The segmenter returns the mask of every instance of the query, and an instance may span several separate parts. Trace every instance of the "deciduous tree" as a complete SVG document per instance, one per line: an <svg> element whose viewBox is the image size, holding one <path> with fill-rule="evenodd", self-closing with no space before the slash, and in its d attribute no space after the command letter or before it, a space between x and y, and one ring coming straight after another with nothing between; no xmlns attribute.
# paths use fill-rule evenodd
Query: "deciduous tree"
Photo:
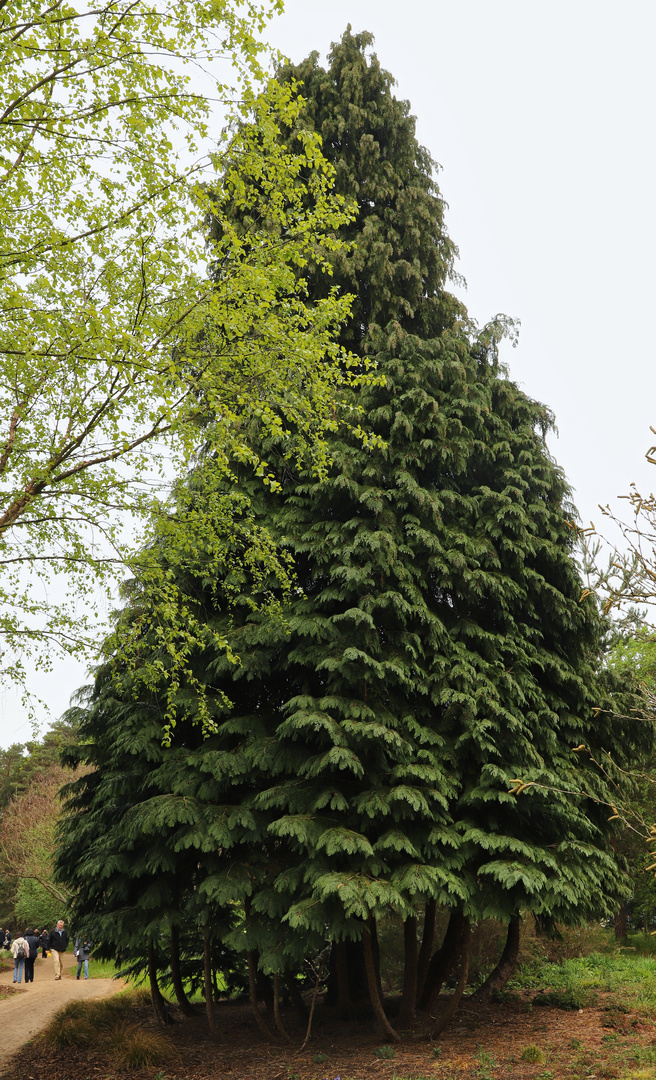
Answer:
<svg viewBox="0 0 656 1080"><path fill-rule="evenodd" d="M267 99L250 91L247 80L260 77L258 32L279 3L156 3L105 0L98 6L58 1L45 8L31 0L0 4L0 359L0 542L3 673L23 680L31 643L47 643L40 663L50 663L55 645L73 651L87 647L92 636L91 601L99 580L125 574L126 522L152 514L155 493L182 473L201 441L211 441L217 469L240 443L238 414L247 400L265 426L291 416L300 431L315 436L331 411L344 375L330 337L345 308L332 296L320 305L307 302L300 269L310 253L316 261L342 218L316 138L301 131L293 148L281 146L277 125L297 115L292 95L271 87ZM214 104L227 108L235 97L257 116L257 140L251 125L212 151L207 131ZM44 593L56 573L65 572L77 599L53 605ZM212 216L221 223L209 246L201 223L210 210L206 184L213 181ZM237 232L225 207L239 206L249 225ZM215 424L203 427L208 410Z"/></svg>

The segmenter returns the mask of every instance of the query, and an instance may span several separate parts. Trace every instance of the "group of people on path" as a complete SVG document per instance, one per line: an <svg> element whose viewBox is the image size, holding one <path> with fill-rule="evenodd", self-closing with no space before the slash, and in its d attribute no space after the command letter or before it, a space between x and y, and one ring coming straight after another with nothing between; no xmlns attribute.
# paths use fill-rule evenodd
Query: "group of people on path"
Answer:
<svg viewBox="0 0 656 1080"><path fill-rule="evenodd" d="M0 941L4 949L11 952L14 959L14 983L20 984L24 972L26 984L34 981L34 963L41 947L43 958L47 958L48 950L52 956L55 970L55 980L61 980L63 972L63 956L69 944L69 936L63 920L59 920L54 928L49 932L36 929L26 929L24 934L12 939L8 929L4 933L0 927ZM78 962L76 979L80 979L83 968L84 976L88 980L88 966L92 945L86 938L78 938L75 943L74 952Z"/></svg>

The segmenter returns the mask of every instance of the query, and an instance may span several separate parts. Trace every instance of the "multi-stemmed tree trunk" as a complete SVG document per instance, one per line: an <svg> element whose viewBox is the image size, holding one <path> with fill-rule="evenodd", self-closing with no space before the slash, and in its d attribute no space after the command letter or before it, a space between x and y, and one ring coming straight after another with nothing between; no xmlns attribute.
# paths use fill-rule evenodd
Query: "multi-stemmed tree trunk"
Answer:
<svg viewBox="0 0 656 1080"><path fill-rule="evenodd" d="M217 1037L219 1033L219 1029L216 1018L214 1005L212 971L211 956L211 933L209 923L205 922L203 929L204 990L206 1014L208 1023L209 1030L212 1036Z"/></svg>
<svg viewBox="0 0 656 1080"><path fill-rule="evenodd" d="M160 991L157 974L157 964L154 946L150 942L147 947L147 963L151 997L154 1013L159 1023L165 1026L167 1021L166 1012L166 1002Z"/></svg>
<svg viewBox="0 0 656 1080"><path fill-rule="evenodd" d="M458 982L454 991L430 1036L435 1039L444 1031L455 1015L465 990L468 978L471 943L470 921L465 917L462 927L460 954L460 968Z"/></svg>
<svg viewBox="0 0 656 1080"><path fill-rule="evenodd" d="M400 1028L409 1027L413 1021L415 1016L418 980L417 916L410 916L404 920L403 929L404 959L404 973L401 1005L398 1023Z"/></svg>
<svg viewBox="0 0 656 1080"><path fill-rule="evenodd" d="M463 938L468 922L461 910L452 909L441 947L433 955L430 962L418 1006L423 1011L431 1011L444 983L456 966L461 956Z"/></svg>
<svg viewBox="0 0 656 1080"><path fill-rule="evenodd" d="M171 948L170 955L171 977L178 1004L183 1013L187 1016L195 1016L195 1011L186 994L180 968L179 929L174 923L171 927Z"/></svg>
<svg viewBox="0 0 656 1080"><path fill-rule="evenodd" d="M424 923L421 944L418 957L417 986L416 997L418 1001L423 991L433 951L437 912L437 902L433 899L427 899L424 908Z"/></svg>
<svg viewBox="0 0 656 1080"><path fill-rule="evenodd" d="M485 1003L490 1001L494 992L502 990L512 976L517 963L520 947L521 915L517 913L509 920L505 944L498 962L473 996L478 1001Z"/></svg>

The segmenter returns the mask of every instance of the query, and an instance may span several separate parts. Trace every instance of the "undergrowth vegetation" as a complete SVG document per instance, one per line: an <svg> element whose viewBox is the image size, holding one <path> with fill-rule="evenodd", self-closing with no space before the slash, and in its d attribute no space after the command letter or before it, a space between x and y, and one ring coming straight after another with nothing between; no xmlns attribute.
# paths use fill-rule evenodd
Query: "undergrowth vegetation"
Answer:
<svg viewBox="0 0 656 1080"><path fill-rule="evenodd" d="M617 948L610 932L594 926L588 936L583 931L577 943L565 933L557 940L526 939L523 948L525 958L508 987L497 995L486 1011L464 999L459 1029L435 1046L427 1032L414 1031L411 1038L393 1046L375 1040L374 1027L346 1043L333 1043L325 1032L303 1053L278 1045L255 1044L247 1049L248 1033L241 1032L243 1003L233 1002L235 1025L223 1043L223 1062L239 1075L255 1080L278 1076L295 1080L365 1080L373 1065L394 1080L542 1080L651 1080L656 1074L656 959L653 939L645 935L633 937L628 948ZM77 1075L80 1048L88 1047L94 1071L115 1079L128 1070L148 1070L154 1080L211 1080L220 1050L214 1042L207 1058L197 1056L198 1037L205 1042L200 1009L196 1027L185 1034L183 1020L167 1031L154 1025L149 992L140 988L100 1001L75 1001L61 1009L34 1048L38 1059L56 1048L61 1062L70 1057L71 1072L59 1071L56 1080L68 1080ZM33 1067L27 1059L9 1080L24 1080ZM196 1056L186 1056L192 1044ZM571 955L578 943L580 955Z"/></svg>
<svg viewBox="0 0 656 1080"><path fill-rule="evenodd" d="M633 947L609 952L594 952L585 956L566 959L557 964L543 959L530 962L518 969L509 987L508 994L518 990L537 990L536 996L532 999L533 1005L547 1005L575 1009L587 1007L595 1003L597 993L620 994L624 1006L638 1011L649 1018L656 1019L656 963L653 953L653 939L645 935L635 937ZM649 952L642 954L643 948Z"/></svg>
<svg viewBox="0 0 656 1080"><path fill-rule="evenodd" d="M142 990L135 990L100 1001L73 1001L62 1008L42 1032L43 1039L52 1046L59 1048L89 1046L107 1049L118 1067L138 1068L163 1064L172 1058L173 1050L167 1038L161 1032L140 1026L133 1018L134 1009L149 1002L149 994Z"/></svg>

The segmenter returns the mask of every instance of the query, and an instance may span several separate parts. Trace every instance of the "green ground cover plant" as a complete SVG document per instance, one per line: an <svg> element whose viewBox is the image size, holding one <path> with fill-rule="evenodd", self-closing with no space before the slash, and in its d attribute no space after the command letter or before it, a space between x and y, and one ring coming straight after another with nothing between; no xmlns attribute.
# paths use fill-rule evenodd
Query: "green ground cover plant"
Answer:
<svg viewBox="0 0 656 1080"><path fill-rule="evenodd" d="M95 979L98 978L114 978L119 974L120 968L111 961L94 960L92 957L89 961L89 978ZM71 974L75 975L77 971L77 960L71 956L73 962L70 967Z"/></svg>
<svg viewBox="0 0 656 1080"><path fill-rule="evenodd" d="M541 991L532 1002L568 1007L562 1003L570 1000L572 1008L582 1008L592 1004L590 992L619 994L625 1008L638 1011L651 1018L656 1018L656 983L653 957L623 950L612 953L593 953L588 956L564 960L561 964L538 961L526 965L517 972L512 981L511 990L532 989Z"/></svg>

